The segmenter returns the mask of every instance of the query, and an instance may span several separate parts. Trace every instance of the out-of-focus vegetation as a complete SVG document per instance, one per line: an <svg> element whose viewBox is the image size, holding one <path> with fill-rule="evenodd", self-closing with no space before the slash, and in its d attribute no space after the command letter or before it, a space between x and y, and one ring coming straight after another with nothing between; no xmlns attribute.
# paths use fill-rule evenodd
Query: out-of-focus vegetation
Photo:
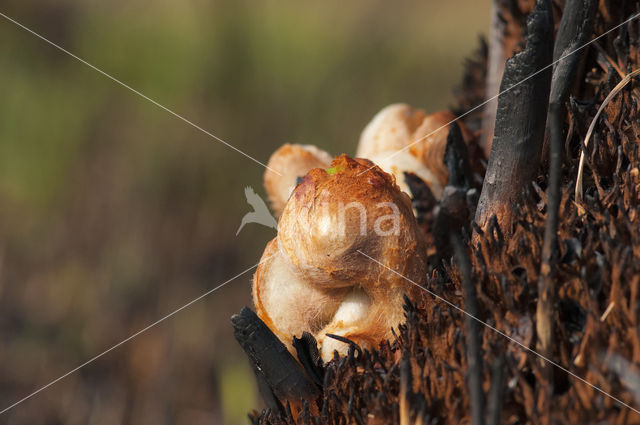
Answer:
<svg viewBox="0 0 640 425"><path fill-rule="evenodd" d="M0 410L220 283L255 264L274 231L251 224L235 237L241 216L249 210L242 188L252 186L261 194L262 168L0 17ZM353 153L361 129L380 107L399 100L431 110L446 108L452 101L451 88L458 83L464 58L476 45L477 36L488 29L489 1L365 2L271 2L183 0L179 1L7 0L0 10L265 163L282 142L313 143L334 153ZM155 424L245 423L245 412L259 403L251 372L230 331L229 316L251 302L249 273L4 414L2 423Z"/></svg>

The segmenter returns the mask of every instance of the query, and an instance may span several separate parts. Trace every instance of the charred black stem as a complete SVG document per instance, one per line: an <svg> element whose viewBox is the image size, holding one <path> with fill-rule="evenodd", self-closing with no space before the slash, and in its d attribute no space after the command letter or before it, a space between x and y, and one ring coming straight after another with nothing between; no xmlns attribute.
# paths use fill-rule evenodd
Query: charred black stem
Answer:
<svg viewBox="0 0 640 425"><path fill-rule="evenodd" d="M486 98L492 98L498 94L506 60L512 56L516 48L523 38L523 29L525 25L525 11L520 9L518 2L514 0L492 0L491 22L487 59ZM482 127L483 131L480 143L486 157L489 157L494 130L498 100L494 99L483 107Z"/></svg>
<svg viewBox="0 0 640 425"><path fill-rule="evenodd" d="M475 219L483 230L486 226L489 218L495 214L503 230L509 233L512 216L512 206L521 196L523 189L534 179L540 163L544 135L551 78L551 65L553 50L553 21L550 0L537 0L534 9L527 22L528 33L525 49L507 61L500 89L503 93L499 99L493 141L488 165Z"/></svg>
<svg viewBox="0 0 640 425"><path fill-rule="evenodd" d="M303 367L308 377L321 389L323 384L325 372L323 362L320 356L315 338L308 332L304 331L301 338L293 337L293 346L296 351L298 360Z"/></svg>
<svg viewBox="0 0 640 425"><path fill-rule="evenodd" d="M469 205L468 195L470 187L470 177L471 173L468 156L468 151L457 123L453 123L448 135L444 161L449 171L449 180L443 191L440 201L435 211L435 220L432 232L437 252L438 260L448 258L453 254L450 237L451 233L460 233L470 221L469 210L476 205Z"/></svg>
<svg viewBox="0 0 640 425"><path fill-rule="evenodd" d="M491 385L488 404L488 409L487 416L488 414L487 425L499 425L500 423L505 386L504 381L504 370L505 364L503 356L498 356L491 365Z"/></svg>
<svg viewBox="0 0 640 425"><path fill-rule="evenodd" d="M301 400L314 400L321 392L309 379L294 358L283 344L254 312L244 306L239 314L232 316L232 322L236 339L244 350L248 357L263 391L267 390L266 385L271 392L263 393L266 402L281 401L291 401L298 404ZM282 412L282 406L279 402L271 408L277 408Z"/></svg>
<svg viewBox="0 0 640 425"><path fill-rule="evenodd" d="M562 144L556 139L561 138L562 126L560 106L552 105L550 109L549 119L550 127L550 168L546 223L542 254L542 261L538 284L538 298L536 318L537 348L540 353L546 357L550 356L552 352L551 342L553 333L553 307L555 295L555 291L552 273L555 265L557 254L557 234L559 207L561 194L561 182ZM552 383L552 368L547 366L545 362L541 362L541 366L546 370L546 377L548 386Z"/></svg>
<svg viewBox="0 0 640 425"><path fill-rule="evenodd" d="M553 280L553 271L558 258L557 243L557 236L560 204L561 200L562 158L564 141L562 128L564 107L570 88L574 81L576 70L585 49L576 50L586 43L590 34L596 4L595 0L567 0L560 24L554 48L554 61L564 58L557 63L554 69L551 88L547 123L550 137L549 162L549 181L547 193L547 210L540 276L538 284L538 299L536 324L538 339L538 351L548 358L552 353L551 343L553 331L553 307L555 295ZM552 383L552 368L545 364L547 372L548 385Z"/></svg>
<svg viewBox="0 0 640 425"><path fill-rule="evenodd" d="M480 425L484 424L484 402L485 398L482 386L483 375L482 368L481 331L479 322L474 318L478 317L479 312L477 296L471 275L471 265L460 236L454 233L451 237L451 242L453 246L458 266L462 275L463 287L465 298L465 306L466 310L469 315L465 315L465 324L467 332L466 344L467 348L468 376L468 386L470 395L471 409L471 419L472 425Z"/></svg>
<svg viewBox="0 0 640 425"><path fill-rule="evenodd" d="M400 368L400 399L399 403L400 425L409 425L410 415L409 396L412 390L412 385L411 364L409 359L410 353L405 350L403 353Z"/></svg>

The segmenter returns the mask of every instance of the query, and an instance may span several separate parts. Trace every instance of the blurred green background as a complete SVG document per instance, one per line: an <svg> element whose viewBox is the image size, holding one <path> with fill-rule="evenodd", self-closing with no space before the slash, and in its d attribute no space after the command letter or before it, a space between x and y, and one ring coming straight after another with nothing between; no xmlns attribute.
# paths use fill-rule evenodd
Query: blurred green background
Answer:
<svg viewBox="0 0 640 425"><path fill-rule="evenodd" d="M0 17L0 410L201 294L256 263L273 230L250 224L235 236L242 215L250 210L242 190L249 185L263 195L261 167ZM360 131L372 116L386 104L402 101L434 111L453 104L451 89L460 82L463 58L470 54L489 25L489 0L465 0L409 2L357 1L289 2L224 0L82 0L4 0L0 10L263 162L283 142L312 143L333 153L354 153ZM250 369L233 337L229 317L246 305L251 305L249 273L0 416L1 424L246 424L246 411L261 406Z"/></svg>

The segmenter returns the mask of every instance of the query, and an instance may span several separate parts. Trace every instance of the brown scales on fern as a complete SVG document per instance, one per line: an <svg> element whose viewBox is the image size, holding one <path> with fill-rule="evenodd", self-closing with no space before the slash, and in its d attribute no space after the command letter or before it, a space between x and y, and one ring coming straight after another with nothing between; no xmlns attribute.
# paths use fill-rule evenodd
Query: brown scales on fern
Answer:
<svg viewBox="0 0 640 425"><path fill-rule="evenodd" d="M279 353L299 369L286 375L286 395L277 372L257 370L270 408L250 416L254 424L423 424L440 423L507 424L594 423L640 424L640 372L640 87L633 77L605 106L585 151L585 170L582 180L582 200L574 197L582 143L599 107L625 75L640 68L640 20L636 19L601 37L566 62L543 72L499 99L492 150L487 172L499 177L482 185L483 160L478 161L485 113L479 108L462 119L477 139L465 144L455 126L451 126L444 160L449 170L449 183L438 200L416 176L407 177L419 222L432 247L424 292L404 304L406 323L400 326L395 339L370 350L351 344L346 355L325 364L319 359L313 338L309 335L294 341L295 357L274 339L261 340L269 352ZM571 0L553 3L553 16L541 0L527 29L517 13L530 13L524 2L499 2L499 8L511 7L508 23L510 37L519 33L516 51L525 52L506 66L503 88L624 22L640 10L636 2ZM462 88L458 91L459 112L466 112L485 100L488 48L483 45L475 59L469 61ZM254 320L247 310L234 319L239 335ZM523 347L539 352L603 392L543 360ZM254 363L262 361L251 340L241 338ZM560 21L563 8L575 8L570 16ZM525 147L510 142L515 136L527 141ZM463 314L456 306L478 318L484 325ZM527 129L526 123L535 123L537 128ZM524 95L532 104L521 104Z"/></svg>

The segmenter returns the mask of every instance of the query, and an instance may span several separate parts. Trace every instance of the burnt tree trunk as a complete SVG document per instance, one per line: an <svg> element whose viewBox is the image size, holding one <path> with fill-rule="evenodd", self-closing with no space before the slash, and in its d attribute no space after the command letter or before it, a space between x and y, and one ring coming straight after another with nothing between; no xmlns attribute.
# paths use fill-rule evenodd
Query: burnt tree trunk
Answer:
<svg viewBox="0 0 640 425"><path fill-rule="evenodd" d="M540 165L551 79L551 66L553 51L553 19L550 0L538 0L527 23L528 32L525 49L507 61L500 89L501 95L499 99L491 152L477 209L475 219L482 230L486 229L490 218L495 214L502 229L508 233L513 215L513 207L520 198L523 190L535 177Z"/></svg>
<svg viewBox="0 0 640 425"><path fill-rule="evenodd" d="M511 57L520 48L520 44L524 37L523 30L526 17L532 10L533 2L520 2L516 5L513 1L503 0L494 0L492 4L491 19L491 26L489 32L489 39L487 59L487 70L485 94L487 104L483 106L482 123L482 132L480 143L485 156L489 158L493 138L500 87L506 60Z"/></svg>

